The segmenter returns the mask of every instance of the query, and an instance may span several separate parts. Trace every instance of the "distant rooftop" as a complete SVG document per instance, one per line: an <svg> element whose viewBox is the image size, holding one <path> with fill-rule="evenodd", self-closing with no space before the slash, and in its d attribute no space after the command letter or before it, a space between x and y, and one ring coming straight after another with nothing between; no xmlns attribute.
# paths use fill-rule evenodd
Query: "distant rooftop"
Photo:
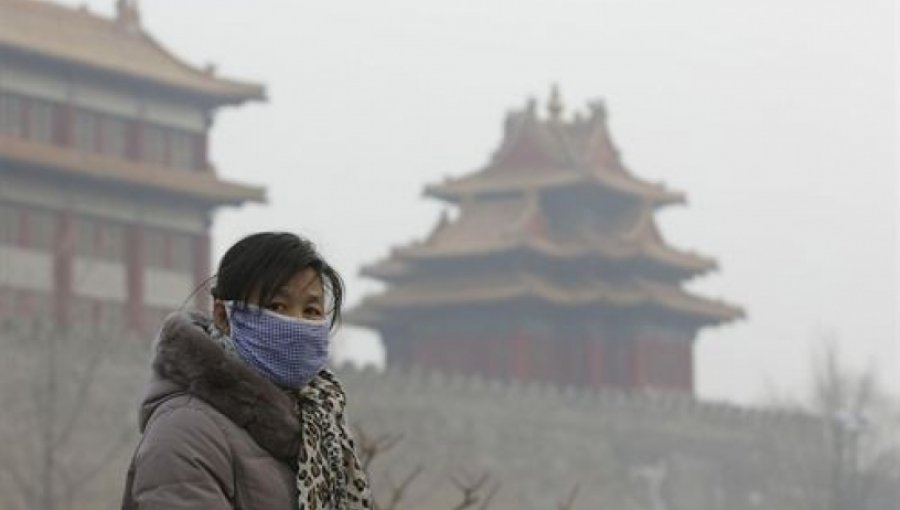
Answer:
<svg viewBox="0 0 900 510"><path fill-rule="evenodd" d="M200 69L180 60L152 38L140 25L140 13L136 1L118 0L116 18L107 18L90 13L84 7L75 9L40 0L0 0L0 50L11 50L44 57L50 60L157 84L163 87L207 98L222 104L265 99L265 91L262 85L216 77L212 68Z"/></svg>

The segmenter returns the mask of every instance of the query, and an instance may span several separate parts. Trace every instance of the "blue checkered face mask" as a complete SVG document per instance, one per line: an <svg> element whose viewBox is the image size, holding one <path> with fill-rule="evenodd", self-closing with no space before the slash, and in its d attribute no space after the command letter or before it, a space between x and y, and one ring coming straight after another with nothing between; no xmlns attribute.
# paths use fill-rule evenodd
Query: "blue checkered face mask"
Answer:
<svg viewBox="0 0 900 510"><path fill-rule="evenodd" d="M252 305L240 306L230 301L225 303L230 325L230 335L236 351L243 361L269 380L281 387L293 389L301 388L311 381L327 364L330 324L329 320L311 320L286 317Z"/></svg>

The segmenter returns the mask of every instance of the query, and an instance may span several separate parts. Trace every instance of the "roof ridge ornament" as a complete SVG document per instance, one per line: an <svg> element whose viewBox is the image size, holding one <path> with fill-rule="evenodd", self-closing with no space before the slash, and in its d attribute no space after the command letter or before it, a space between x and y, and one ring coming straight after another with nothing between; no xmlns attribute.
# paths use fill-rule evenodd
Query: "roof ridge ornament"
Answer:
<svg viewBox="0 0 900 510"><path fill-rule="evenodd" d="M591 113L591 118L595 120L605 121L608 115L605 102L602 98L591 101L588 106Z"/></svg>
<svg viewBox="0 0 900 510"><path fill-rule="evenodd" d="M137 33L141 31L141 17L139 4L139 0L116 0L116 23L125 30L131 33Z"/></svg>
<svg viewBox="0 0 900 510"><path fill-rule="evenodd" d="M547 109L551 120L558 121L560 118L564 108L560 92L558 85L554 83L551 88L550 94L547 105Z"/></svg>
<svg viewBox="0 0 900 510"><path fill-rule="evenodd" d="M527 116L532 118L536 117L537 104L537 100L533 97L529 97L526 102L525 112Z"/></svg>

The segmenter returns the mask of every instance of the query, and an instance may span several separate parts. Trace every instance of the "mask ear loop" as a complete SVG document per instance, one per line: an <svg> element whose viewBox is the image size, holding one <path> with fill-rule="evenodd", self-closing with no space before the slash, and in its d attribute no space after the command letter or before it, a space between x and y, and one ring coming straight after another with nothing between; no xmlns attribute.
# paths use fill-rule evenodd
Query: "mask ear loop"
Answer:
<svg viewBox="0 0 900 510"><path fill-rule="evenodd" d="M179 307L177 311L184 311L185 309L191 301L199 292L205 288L208 288L209 284L215 279L217 275L212 275L203 280L186 298Z"/></svg>
<svg viewBox="0 0 900 510"><path fill-rule="evenodd" d="M233 329L233 322L232 317L233 313L234 301L230 300L224 301L222 301L225 311L226 315L226 319L229 323L229 327ZM222 334L226 336L231 336L224 331L213 321L214 327Z"/></svg>

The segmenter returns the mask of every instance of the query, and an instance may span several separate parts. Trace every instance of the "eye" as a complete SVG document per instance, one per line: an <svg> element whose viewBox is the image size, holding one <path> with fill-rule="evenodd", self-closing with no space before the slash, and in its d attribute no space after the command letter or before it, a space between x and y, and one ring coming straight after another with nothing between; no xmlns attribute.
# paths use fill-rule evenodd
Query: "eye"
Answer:
<svg viewBox="0 0 900 510"><path fill-rule="evenodd" d="M313 306L309 306L304 311L304 317L314 319L319 319L323 318L323 313L320 308Z"/></svg>
<svg viewBox="0 0 900 510"><path fill-rule="evenodd" d="M266 308L277 313L284 313L287 311L287 307L284 303L278 302L271 302Z"/></svg>

